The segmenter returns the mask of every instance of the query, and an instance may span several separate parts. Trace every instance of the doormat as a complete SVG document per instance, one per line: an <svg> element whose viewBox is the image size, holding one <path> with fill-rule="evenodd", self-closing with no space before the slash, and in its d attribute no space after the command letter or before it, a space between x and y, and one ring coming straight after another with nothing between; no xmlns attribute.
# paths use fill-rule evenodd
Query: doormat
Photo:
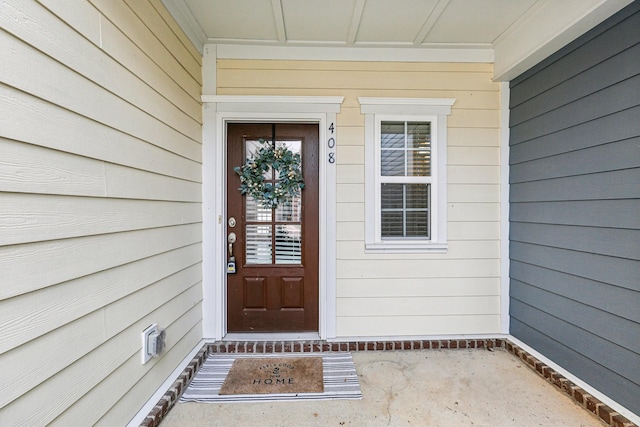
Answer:
<svg viewBox="0 0 640 427"><path fill-rule="evenodd" d="M218 394L225 395L250 394L291 393L320 393L324 392L323 383L323 369L321 357L288 357L284 358L241 358L235 360Z"/></svg>
<svg viewBox="0 0 640 427"><path fill-rule="evenodd" d="M264 366L274 359L275 354L211 354L205 361L181 397L180 402L220 403L225 402L263 402L297 400L324 400L347 399L361 399L362 395L351 353L345 352L337 352L333 353L288 353L287 357L298 358L322 358L322 372L323 392L295 392L271 391L267 393L250 392L241 394L221 394L221 389L235 360L257 360L259 365Z"/></svg>

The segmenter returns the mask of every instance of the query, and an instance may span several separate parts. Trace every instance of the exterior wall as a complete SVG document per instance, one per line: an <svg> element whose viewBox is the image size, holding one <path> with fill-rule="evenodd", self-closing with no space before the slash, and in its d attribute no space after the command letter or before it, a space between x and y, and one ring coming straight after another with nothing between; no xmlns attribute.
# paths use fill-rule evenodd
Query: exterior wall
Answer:
<svg viewBox="0 0 640 427"><path fill-rule="evenodd" d="M337 336L342 337L427 336L431 335L500 333L500 329L499 176L499 84L491 82L492 68L490 64L444 63L396 63L217 59L217 95L277 95L344 96L345 100L337 120L337 296ZM367 254L364 249L364 119L357 97L390 97L457 98L448 121L448 222L449 250L447 254Z"/></svg>
<svg viewBox="0 0 640 427"><path fill-rule="evenodd" d="M511 160L511 291L511 334L636 414L640 414L640 244L640 33L640 2L636 2L511 83Z"/></svg>
<svg viewBox="0 0 640 427"><path fill-rule="evenodd" d="M0 425L125 425L201 338L201 154L200 57L158 0L39 1L7 0L0 5L0 289ZM167 331L167 351L164 356L141 365L141 331L154 322Z"/></svg>

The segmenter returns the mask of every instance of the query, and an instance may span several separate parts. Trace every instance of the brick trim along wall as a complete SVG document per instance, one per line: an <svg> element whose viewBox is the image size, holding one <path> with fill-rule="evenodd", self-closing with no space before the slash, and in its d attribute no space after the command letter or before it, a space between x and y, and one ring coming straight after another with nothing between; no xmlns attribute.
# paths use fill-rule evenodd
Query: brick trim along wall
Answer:
<svg viewBox="0 0 640 427"><path fill-rule="evenodd" d="M345 351L397 351L443 349L481 349L491 350L498 349L508 352L521 359L527 366L607 425L613 427L639 427L555 371L551 368L516 345L505 339L474 339L472 340L417 340L336 342L314 341L240 341L220 342L205 344L165 394L150 412L140 425L142 427L157 427L185 390L208 355L216 353L253 354L280 353L295 353Z"/></svg>

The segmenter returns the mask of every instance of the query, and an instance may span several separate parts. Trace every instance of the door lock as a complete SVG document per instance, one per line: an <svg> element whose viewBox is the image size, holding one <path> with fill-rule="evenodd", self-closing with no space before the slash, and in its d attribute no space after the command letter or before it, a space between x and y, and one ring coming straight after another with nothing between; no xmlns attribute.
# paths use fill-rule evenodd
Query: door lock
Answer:
<svg viewBox="0 0 640 427"><path fill-rule="evenodd" d="M230 274L235 274L236 272L236 265L235 258L233 255L233 245L236 241L236 233L232 232L228 234L228 245L229 259L227 265L227 273Z"/></svg>

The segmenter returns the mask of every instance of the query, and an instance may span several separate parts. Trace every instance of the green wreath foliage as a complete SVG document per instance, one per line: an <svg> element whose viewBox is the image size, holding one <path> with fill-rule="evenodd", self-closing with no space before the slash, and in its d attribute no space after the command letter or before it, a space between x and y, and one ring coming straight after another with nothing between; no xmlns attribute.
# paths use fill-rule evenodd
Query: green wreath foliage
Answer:
<svg viewBox="0 0 640 427"><path fill-rule="evenodd" d="M272 143L260 138L261 145L256 151L242 166L233 168L240 177L241 185L239 189L243 195L248 194L264 207L269 209L276 208L279 204L290 200L299 195L304 186L301 168L301 154L294 153L285 147L278 147L274 148ZM271 168L275 171L276 183L266 182L264 174Z"/></svg>

